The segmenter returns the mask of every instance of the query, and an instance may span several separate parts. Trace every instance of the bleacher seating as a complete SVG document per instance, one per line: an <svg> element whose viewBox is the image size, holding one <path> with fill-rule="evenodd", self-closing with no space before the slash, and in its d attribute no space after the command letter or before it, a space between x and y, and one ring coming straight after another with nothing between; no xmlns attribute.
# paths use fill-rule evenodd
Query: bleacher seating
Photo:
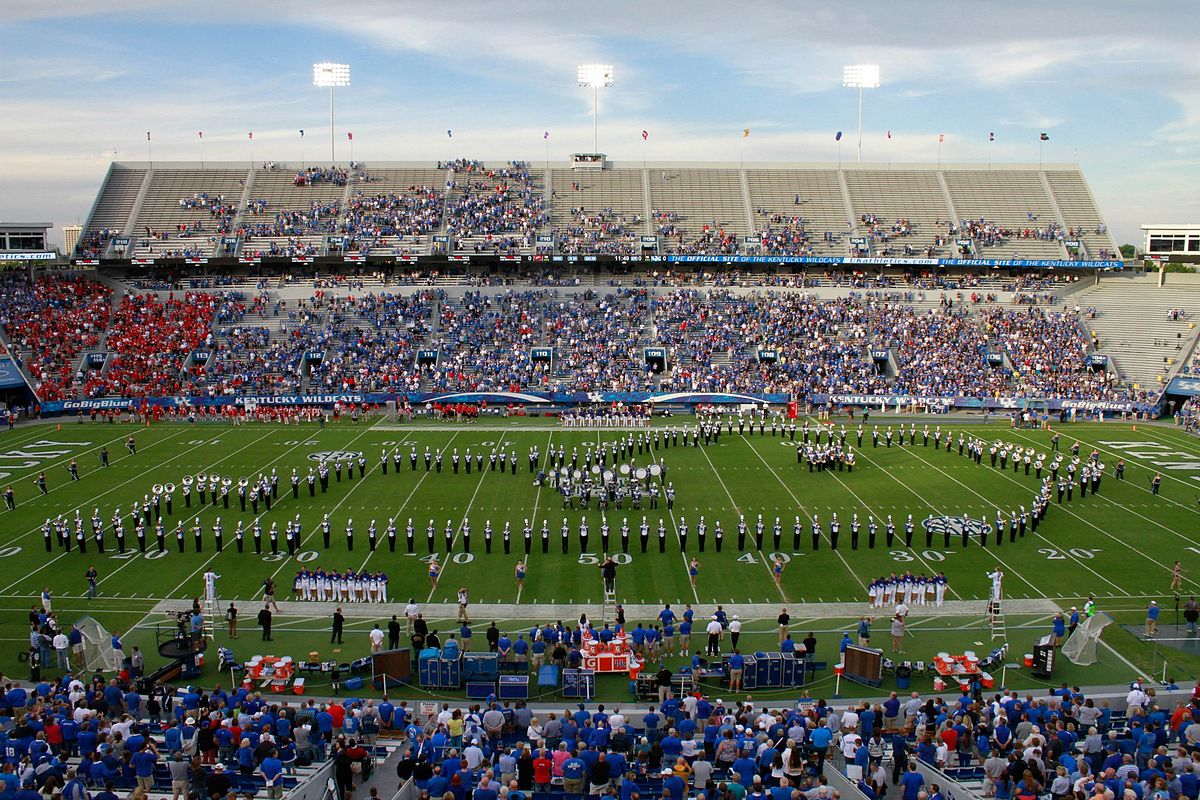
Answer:
<svg viewBox="0 0 1200 800"><path fill-rule="evenodd" d="M129 168L115 164L101 189L94 208L77 244L77 252L81 257L98 258L107 255L108 241L125 230L146 176L146 169Z"/></svg>
<svg viewBox="0 0 1200 800"><path fill-rule="evenodd" d="M1032 170L944 170L943 175L960 220L984 220L1009 231L1009 235L990 245L977 247L976 253L981 257L1004 259L1065 259L1066 252L1062 244L1063 232L1038 173Z"/></svg>
<svg viewBox="0 0 1200 800"><path fill-rule="evenodd" d="M219 236L229 233L244 189L246 171L235 169L166 169L152 170L147 190L129 231L131 239L130 256L135 258L161 256L202 257L212 254Z"/></svg>
<svg viewBox="0 0 1200 800"><path fill-rule="evenodd" d="M861 235L866 235L870 240L871 254L928 258L948 255L946 244L952 222L936 173L929 171L897 171L884 173L847 170L845 174L847 188ZM870 227L862 222L863 215L873 215L879 219L879 225L886 234L902 219L909 233L884 237L871 234Z"/></svg>
<svg viewBox="0 0 1200 800"><path fill-rule="evenodd" d="M812 243L811 251L814 256L842 256L847 254L849 234L855 229L847 214L847 208L838 180L838 172L832 169L820 170L756 169L746 169L750 203L753 210L756 232L761 232L767 223L777 226L784 224L803 224ZM763 246L763 254L771 253L774 248ZM790 222L798 217L801 222Z"/></svg>

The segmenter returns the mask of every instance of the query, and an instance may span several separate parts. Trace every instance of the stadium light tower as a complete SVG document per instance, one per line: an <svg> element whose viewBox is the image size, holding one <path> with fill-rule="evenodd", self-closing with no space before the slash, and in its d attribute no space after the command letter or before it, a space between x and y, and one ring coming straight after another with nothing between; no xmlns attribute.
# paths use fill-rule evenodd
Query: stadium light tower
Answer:
<svg viewBox="0 0 1200 800"><path fill-rule="evenodd" d="M350 66L346 64L340 64L328 62L322 62L313 65L313 85L322 88L330 88L331 145L331 164L336 162L335 153L334 107L334 92L336 87L346 87L350 85Z"/></svg>
<svg viewBox="0 0 1200 800"><path fill-rule="evenodd" d="M613 86L613 65L587 64L578 66L578 86L586 88L591 88L593 92L593 153L598 153L598 88L608 88Z"/></svg>
<svg viewBox="0 0 1200 800"><path fill-rule="evenodd" d="M843 84L845 88L858 88L858 128L857 161L861 163L862 131L862 112L863 90L878 88L880 84L880 66L871 64L844 65L843 72Z"/></svg>

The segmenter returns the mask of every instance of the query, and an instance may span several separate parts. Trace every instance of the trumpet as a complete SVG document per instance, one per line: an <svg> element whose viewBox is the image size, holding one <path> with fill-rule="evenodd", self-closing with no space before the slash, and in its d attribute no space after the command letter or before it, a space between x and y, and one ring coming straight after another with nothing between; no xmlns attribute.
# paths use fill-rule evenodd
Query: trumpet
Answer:
<svg viewBox="0 0 1200 800"><path fill-rule="evenodd" d="M186 487L191 487L194 482L194 478L190 475L185 475L182 479L182 484Z"/></svg>
<svg viewBox="0 0 1200 800"><path fill-rule="evenodd" d="M156 484L152 487L152 491L155 496L161 496L164 492L164 486L161 484Z"/></svg>
<svg viewBox="0 0 1200 800"><path fill-rule="evenodd" d="M171 495L175 494L176 486L172 483L168 483L165 487L166 494Z"/></svg>

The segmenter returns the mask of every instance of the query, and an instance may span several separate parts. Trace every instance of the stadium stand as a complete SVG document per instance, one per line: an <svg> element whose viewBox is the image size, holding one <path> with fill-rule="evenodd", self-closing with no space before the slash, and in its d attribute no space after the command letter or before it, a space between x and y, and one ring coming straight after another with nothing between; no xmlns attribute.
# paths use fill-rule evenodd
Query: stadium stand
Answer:
<svg viewBox="0 0 1200 800"><path fill-rule="evenodd" d="M148 185L130 227L131 241L130 255L134 258L161 256L201 257L213 254L219 236L231 232L246 178L245 170L221 169L157 169L150 171Z"/></svg>
<svg viewBox="0 0 1200 800"><path fill-rule="evenodd" d="M184 385L186 364L195 348L212 343L212 322L219 295L203 292L188 292L181 299L170 295L164 300L150 293L126 294L113 316L107 342L112 355L103 375L89 378L84 388L89 397L110 396L145 397L178 394Z"/></svg>
<svg viewBox="0 0 1200 800"><path fill-rule="evenodd" d="M111 168L99 193L77 245L77 252L83 257L100 258L108 254L109 241L126 230L149 170L138 168L130 168L114 163Z"/></svg>
<svg viewBox="0 0 1200 800"><path fill-rule="evenodd" d="M1086 288L1071 296L1069 302L1080 309L1083 324L1092 333L1100 351L1111 356L1117 373L1139 391L1157 394L1162 384L1182 366L1196 339L1197 319L1194 309L1200 308L1200 287L1184 284L1172 286L1168 290L1157 285L1157 276L1117 275Z"/></svg>
<svg viewBox="0 0 1200 800"><path fill-rule="evenodd" d="M61 276L51 274L37 276L32 282L25 276L7 276L3 284L3 297L0 301L0 320L17 356L21 358L35 383L34 389L42 400L56 400L74 396L77 373L81 375L80 353L98 346L108 324L111 311L111 290L106 286L78 276Z"/></svg>
<svg viewBox="0 0 1200 800"><path fill-rule="evenodd" d="M838 172L832 169L820 170L746 169L749 200L753 209L756 235L768 239L767 225L776 226L783 225L804 226L812 242L811 254L818 256L845 256L848 252L848 234L854 231L853 216L841 191ZM783 243L764 242L761 249L763 254L785 254L790 249Z"/></svg>
<svg viewBox="0 0 1200 800"><path fill-rule="evenodd" d="M1066 259L1066 251L1062 244L1064 233L1039 172L1013 169L992 171L964 170L947 170L942 172L953 204L959 217L960 227L966 229L968 220L997 231L993 237L986 238L976 232L969 237L976 240L976 252L991 258L1014 259Z"/></svg>
<svg viewBox="0 0 1200 800"><path fill-rule="evenodd" d="M292 171L280 166L268 164L261 169L255 170L248 188L250 195L238 222L237 235L242 241L240 253L259 257L272 255L313 257L323 252L326 236L337 232L337 221L350 186L350 176L342 170L310 168L306 170Z"/></svg>
<svg viewBox="0 0 1200 800"><path fill-rule="evenodd" d="M76 253L83 258L117 257L107 243L118 235L132 240L124 256L164 258L203 255L233 255L215 240L224 230L240 238L236 254L248 257L315 257L329 253L383 257L429 255L429 235L454 234L456 251L473 255L531 253L638 255L639 237L664 227L655 215L670 217L659 252L696 255L749 254L851 256L849 239L873 235L878 239L856 254L907 257L957 257L949 226L975 240L975 257L1037 259L1110 258L1117 250L1078 167L1064 165L995 167L984 171L975 165L774 165L612 164L607 169L583 170L513 161L496 167L463 158L438 164L385 162L367 167L306 167L270 162L250 170L236 165L114 163L100 192ZM893 238L890 229L903 219L907 234ZM350 237L345 243L330 242L331 233ZM553 235L551 242L536 242L536 235ZM1063 241L1081 242L1068 252ZM751 234L762 244L744 245Z"/></svg>

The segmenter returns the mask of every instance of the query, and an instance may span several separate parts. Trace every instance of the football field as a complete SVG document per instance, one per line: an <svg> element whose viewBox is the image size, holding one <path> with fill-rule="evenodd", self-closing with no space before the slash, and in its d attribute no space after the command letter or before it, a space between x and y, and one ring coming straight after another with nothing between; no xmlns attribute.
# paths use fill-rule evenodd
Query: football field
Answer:
<svg viewBox="0 0 1200 800"><path fill-rule="evenodd" d="M1052 504L1038 530L980 547L975 521L1028 508L1040 483L1033 472L991 466L986 448L980 465L957 451L958 432L1050 455L1050 432L956 420L942 425L942 447L922 444L921 429L933 419L918 418L916 443L872 446L871 426L900 425L873 416L860 448L852 424L846 430L858 461L853 470L811 471L797 460L795 442L779 433L723 434L709 446L665 445L621 460L636 469L660 461L665 474L645 479L674 486L674 506L631 508L566 507L557 488L536 485L528 463L529 448L563 450L569 469L587 475L588 454L639 431L563 429L538 420L495 417L470 424L351 422L289 426L35 424L6 433L0 446L0 485L13 485L18 507L2 515L0 578L8 671L17 672L16 653L28 640L26 610L48 586L66 622L86 612L152 652L154 625L163 622L162 604L200 596L205 571L218 572L220 598L243 605L244 627L250 627L263 579L274 576L287 600L297 569L385 572L392 602L416 598L434 620L465 586L482 619L492 605L509 619L544 621L550 605L565 622L575 617L562 607L601 603L602 523L611 529L608 551L618 562L617 600L632 607L691 603L704 619L716 604L754 608L764 646L779 607L867 603L867 583L890 572L948 576L947 601L984 599L990 588L989 571L1003 570L1006 599L1081 606L1089 594L1120 623L1139 624L1150 599L1164 607L1163 622L1173 621L1172 564L1183 562L1182 598L1200 592L1199 514L1200 442L1165 426L1111 422L1062 426L1061 450L1067 459L1076 440L1085 460L1094 448L1107 468L1099 493ZM166 483L176 485L172 513L163 515L167 548L160 553L151 529L144 555L136 550L130 507ZM1161 667L1162 656L1114 624L1104 636L1114 650L1098 680ZM311 497L304 479L294 499L288 478L339 455L366 458L365 476L342 477ZM323 607L309 616L293 610L277 623L298 651L322 648L327 614ZM279 493L270 510L241 512L235 492L238 480L275 470L280 474ZM183 477L203 472L232 480L229 506L182 502ZM41 529L46 518L74 518L77 509L85 522L88 551L45 546ZM829 615L813 614L808 624L834 639L857 611L831 605ZM1049 611L1008 621L1021 635L1018 650L1049 629ZM1174 652L1170 671L1180 679L1200 673L1200 658ZM303 526L297 554L287 556L281 530L298 514ZM533 541L523 588L514 578L528 518ZM118 554L110 521L117 508L126 518L127 552ZM483 469L452 469L452 452L484 454ZM516 473L489 468L492 450L516 454ZM89 523L95 508L105 524L105 553L97 553ZM988 632L980 619L952 625L975 643ZM86 600L84 572L93 563L99 572L99 598ZM250 531L256 516L264 531L263 554L255 554ZM683 417L655 422L661 433L695 423ZM271 553L266 533L274 522L280 527L280 553ZM444 454L441 471L424 466L425 449ZM935 629L938 609L926 606L913 615ZM358 609L349 630L370 629L369 611ZM399 450L402 460L382 473L379 455ZM833 550L829 524L835 512L841 524L837 550ZM220 516L225 549L216 552L212 527ZM964 513L973 520L969 545L959 537ZM233 543L239 520L247 531L243 553ZM749 526L744 547L737 546L739 513ZM638 534L644 515L651 531L645 553ZM436 588L427 575L434 558L443 569ZM327 549L319 522L327 512L332 535ZM929 647L950 646L946 634L930 633ZM45 469L48 493L41 495L32 480ZM702 553L696 532L702 517L709 533ZM391 519L398 530L393 552L384 533ZM379 543L371 552L366 531L374 519ZM181 554L173 532L179 521L187 532ZM404 532L410 517L416 533L410 554ZM197 553L190 528L198 522L204 533ZM857 548L851 542L852 517L862 523ZM98 453L103 446L111 452L110 467L101 468ZM588 520L589 545L581 547L579 524ZM72 482L66 466L78 458L80 479ZM630 544L622 551L620 529L627 518ZM913 516L912 546L905 544L905 520ZM887 515L895 520L895 540L886 542ZM820 537L814 550L811 519L820 519ZM1162 472L1161 494L1151 493L1151 478ZM436 532L431 556L425 534L431 521ZM761 547L754 532L759 514L765 523ZM1124 481L1112 474L1120 458L1126 461ZM868 517L878 525L874 547L869 542ZM778 586L771 571L776 559L784 564ZM714 529L718 520L725 534L718 553ZM489 554L483 536L489 521L494 532ZM501 531L511 529L510 552L505 554ZM690 582L689 560L699 561L695 585ZM130 433L136 435L136 456L124 447ZM348 549L345 528L353 521L353 550ZM1071 678L1087 682L1089 672L1077 667ZM542 546L543 522L550 529L547 553ZM414 446L421 456L412 470L408 456ZM684 525L689 532L686 553L679 539ZM565 554L561 534L564 518L569 532ZM797 547L792 530L798 515L801 528ZM610 459L600 471L622 472ZM781 530L778 546L772 530L778 516ZM667 533L660 553L659 520Z"/></svg>

